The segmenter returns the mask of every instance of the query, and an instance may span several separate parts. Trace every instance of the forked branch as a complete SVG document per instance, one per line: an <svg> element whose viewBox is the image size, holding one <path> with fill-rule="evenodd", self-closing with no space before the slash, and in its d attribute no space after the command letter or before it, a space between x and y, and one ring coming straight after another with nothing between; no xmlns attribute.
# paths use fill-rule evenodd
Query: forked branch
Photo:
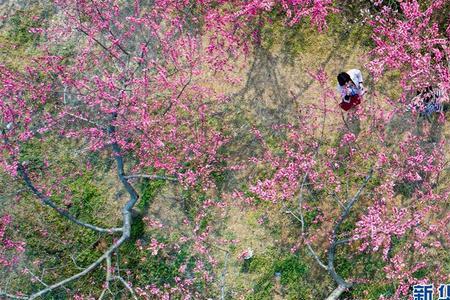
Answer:
<svg viewBox="0 0 450 300"><path fill-rule="evenodd" d="M111 272L111 255L130 237L132 217L131 210L138 200L138 194L125 176L123 159L120 147L116 141L112 143L113 152L117 165L117 170L119 179L130 197L129 201L125 204L122 210L122 227L113 229L116 232L122 232L121 237L116 241L95 261L81 271L74 275L58 282L50 285L28 296L21 296L9 294L0 290L0 296L15 299L27 299L32 300L63 286L86 275L98 267L105 261L107 266L107 280L115 279L120 281L127 289L136 300L137 298L131 286L121 277L117 276L112 277ZM87 224L74 218L59 208L47 197L35 188L23 167L20 164L19 169L20 174L23 178L28 186L38 198L48 205L55 209L61 215L78 224L96 231L105 232L110 232L110 229L104 229L93 225ZM109 134L113 137L115 132L114 126L110 126L108 129Z"/></svg>

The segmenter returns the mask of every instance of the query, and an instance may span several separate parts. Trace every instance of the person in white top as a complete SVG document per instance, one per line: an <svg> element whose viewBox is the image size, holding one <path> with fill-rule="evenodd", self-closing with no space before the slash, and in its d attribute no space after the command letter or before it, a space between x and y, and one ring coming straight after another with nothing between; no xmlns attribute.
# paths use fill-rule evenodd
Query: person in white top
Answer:
<svg viewBox="0 0 450 300"><path fill-rule="evenodd" d="M340 73L337 77L338 83L337 89L341 97L342 101L340 105L342 109L346 110L346 111L353 107L358 105L361 101L361 97L365 92L363 84L363 79L361 71L357 69L352 69L348 71Z"/></svg>

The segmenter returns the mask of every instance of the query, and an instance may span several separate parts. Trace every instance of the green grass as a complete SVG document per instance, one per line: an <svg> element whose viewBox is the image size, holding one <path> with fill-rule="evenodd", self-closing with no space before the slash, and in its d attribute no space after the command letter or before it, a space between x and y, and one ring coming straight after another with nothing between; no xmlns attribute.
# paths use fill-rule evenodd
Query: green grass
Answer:
<svg viewBox="0 0 450 300"><path fill-rule="evenodd" d="M282 253L270 248L268 251L254 256L249 263L248 272L251 274L257 275L253 288L253 292L247 296L247 299L272 299L275 285L275 273L281 273L280 280L282 291L287 299L310 299L310 292L306 280L308 276L309 269L305 262L298 255Z"/></svg>

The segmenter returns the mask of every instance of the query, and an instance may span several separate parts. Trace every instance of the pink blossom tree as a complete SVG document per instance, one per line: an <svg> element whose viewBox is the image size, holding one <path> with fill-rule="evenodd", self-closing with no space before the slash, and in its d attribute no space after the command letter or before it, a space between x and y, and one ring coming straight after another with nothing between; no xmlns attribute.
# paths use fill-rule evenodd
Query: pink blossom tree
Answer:
<svg viewBox="0 0 450 300"><path fill-rule="evenodd" d="M449 45L450 28L446 19L442 19L441 12L449 5L444 1L431 1L430 5L423 7L420 2L416 1L403 1L399 3L400 11L395 11L389 6L382 3L377 4L382 12L368 21L373 28L373 39L375 43L375 47L371 52L372 59L367 66L376 80L388 71L398 71L400 76L400 84L403 90L401 98L402 102L410 102L411 92L415 92L429 86L433 86L445 92L442 101L448 101L449 79L450 43Z"/></svg>
<svg viewBox="0 0 450 300"><path fill-rule="evenodd" d="M15 241L11 239L8 233L11 229L12 218L8 215L3 215L0 219L0 264L2 269L9 268L13 266L17 261L20 255L24 250L24 243L22 242Z"/></svg>
<svg viewBox="0 0 450 300"><path fill-rule="evenodd" d="M219 103L225 99L202 84L209 69L222 70L229 58L228 54L238 55L249 46L247 37L255 34L261 21L268 21L264 13L276 9L286 14L288 24L294 24L304 17L310 17L312 22L320 27L324 26L331 1L298 1L262 2L234 1L231 6L225 1L158 1L154 2L138 1L126 4L119 1L82 1L62 0L54 2L56 14L46 26L31 28L30 32L40 36L40 54L22 69L0 66L0 122L1 150L0 163L4 171L22 184L43 204L73 224L105 236L110 242L99 257L72 275L49 284L41 282L43 287L27 295L22 291L2 291L0 295L20 299L35 299L77 280L100 268L105 269L105 279L100 297L104 297L113 283L122 284L132 298L170 297L175 294L186 298L202 296L193 283L197 280L209 283L212 275L204 265L216 263L208 251L207 243L212 228L199 226L208 211L223 204L207 199L201 203L194 219L184 221L192 227L191 234L182 237L173 245L168 245L154 238L136 244L144 257L170 254L189 242L198 256L192 270L186 271L186 264L180 267L172 285L157 286L152 283L144 287L136 287L120 272L120 262L113 263L119 250L131 236L133 220L133 209L139 201L139 194L133 183L135 179L160 180L177 183L186 188L201 185L204 190L213 188L212 174L221 158L218 151L228 139L209 122L213 108L212 103ZM80 171L53 168L47 162L53 153L43 153L44 164L38 168L23 158L23 150L31 144L43 142L50 137L72 141L76 144L84 144L84 150L113 158L120 187L128 196L122 207L120 225L111 227L88 223L71 212L72 200L64 185L64 180L75 178L90 167L89 163L80 163ZM161 228L156 220L145 220L149 227ZM205 37L209 42L204 46Z"/></svg>
<svg viewBox="0 0 450 300"><path fill-rule="evenodd" d="M249 204L256 198L282 207L282 211L292 216L293 220L300 223L299 242L293 246L292 252L302 247L311 255L317 266L329 274L337 286L326 299L338 299L344 291L353 288L366 295L373 280L368 273L361 272L360 268L365 269L367 262L362 262L357 258L371 256L381 264L384 278L381 284L392 287L391 299L401 299L411 294L412 285L426 282L436 284L445 282L445 272L439 265L439 256L449 243L447 229L449 217L444 204L448 198L448 190L442 179L446 173L445 142L431 144L426 136L418 135L414 125L401 132L392 131L390 123L397 110L386 110L384 101L381 97L373 104L366 103L352 114L359 116L360 128L356 129L344 119L344 125L336 125L341 115L324 71L320 71L314 76L324 89L321 103L301 108L296 122L273 128L279 137L276 143L266 144L264 135L257 130L256 135L264 149L262 156L251 159L263 172L248 188L248 193L236 192ZM336 259L343 255L352 262L354 270L347 279L343 277Z"/></svg>
<svg viewBox="0 0 450 300"><path fill-rule="evenodd" d="M260 27L271 22L270 13L281 14L289 27L306 18L319 29L326 29L325 16L332 10L331 1L136 1L126 4L119 1L62 1L55 1L56 14L46 26L31 28L31 32L40 37L39 55L21 69L0 65L0 164L4 172L21 184L41 203L72 224L102 235L107 242L100 256L76 272L49 284L43 282L41 287L27 295L21 291L1 291L0 295L20 299L35 299L84 277L96 270L106 270L99 298L105 297L113 284L121 284L127 291L127 297L158 298L182 297L186 299L208 297L214 293L200 287L211 284L217 262L210 250L214 227L205 220L226 205L214 197L214 173L222 170L221 162L227 158L219 152L229 139L212 121L217 105L226 104L227 98L206 87L205 82L213 71L231 75L233 59L245 54L260 40ZM302 244L319 267L329 274L336 284L328 299L336 299L348 289L360 289L372 279L358 270L360 254L376 258L382 265L382 284L393 285L392 299L400 299L408 295L413 284L445 281L444 272L436 262L449 244L446 177L446 141L431 143L426 136L418 134L412 119L409 128L401 132L391 130L392 117L400 112L391 108L391 102L374 95L372 103L365 102L350 118L342 118L326 73L320 71L312 75L321 85L323 93L318 103L301 107L296 122L274 126L277 142L267 143L265 134L255 129L255 138L260 141L264 153L245 164L252 167L256 164L264 173L247 187L250 193L236 192L249 203L256 198L280 205L300 226L298 247ZM390 70L399 71L403 102L407 102L411 93L430 85L441 88L446 102L448 89L449 30L434 21L446 1L434 1L424 10L417 1L401 1L401 13L386 7L370 23L374 31L373 60L367 65L377 79ZM149 282L143 286L134 285L132 272L122 272L118 253L131 238L136 207L142 198L134 180L172 182L186 189L201 189L204 197L198 200L193 218L183 218L184 234L169 243L157 237L159 232L171 232L167 225L151 216L141 220L154 236L134 242L144 265L152 259L168 259L187 248L194 259L182 262L168 283ZM98 154L106 160L113 159L120 188L126 195L121 207L119 225L106 226L100 222L88 222L74 214L73 197L65 186L65 180L76 178L93 167L81 158L70 171L50 164L52 153L42 153L42 166L25 159L24 151L31 145L44 143L54 137L82 147L84 152ZM0 263L7 266L16 262L8 253L24 251L24 245L8 237L9 216L3 216L0 225ZM343 276L336 259L342 254L355 263L354 273Z"/></svg>

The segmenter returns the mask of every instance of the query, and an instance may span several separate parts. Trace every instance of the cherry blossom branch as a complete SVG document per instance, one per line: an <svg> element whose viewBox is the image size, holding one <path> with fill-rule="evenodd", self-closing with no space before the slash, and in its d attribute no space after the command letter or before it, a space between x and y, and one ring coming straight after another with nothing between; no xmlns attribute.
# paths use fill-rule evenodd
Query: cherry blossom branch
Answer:
<svg viewBox="0 0 450 300"><path fill-rule="evenodd" d="M192 72L190 72L190 75L188 80L183 86L178 94L176 98L178 100L181 96L187 87L191 82L192 78ZM168 106L162 113L163 116L167 114L167 112L171 109L173 105L173 101L171 99Z"/></svg>
<svg viewBox="0 0 450 300"><path fill-rule="evenodd" d="M119 60L120 62L120 59L110 51L111 50L107 47L97 39L96 38L89 35L86 31L81 28L76 28L78 31L84 34L88 37L90 38L95 42L102 48L110 55L114 58ZM121 62L123 63L122 60Z"/></svg>
<svg viewBox="0 0 450 300"><path fill-rule="evenodd" d="M124 49L120 44L121 43L116 43L117 46L125 55L130 56L129 52ZM104 21L106 21L98 7L97 5L95 8L100 18ZM118 40L115 34L112 32L111 27L108 27L108 31L115 40Z"/></svg>

